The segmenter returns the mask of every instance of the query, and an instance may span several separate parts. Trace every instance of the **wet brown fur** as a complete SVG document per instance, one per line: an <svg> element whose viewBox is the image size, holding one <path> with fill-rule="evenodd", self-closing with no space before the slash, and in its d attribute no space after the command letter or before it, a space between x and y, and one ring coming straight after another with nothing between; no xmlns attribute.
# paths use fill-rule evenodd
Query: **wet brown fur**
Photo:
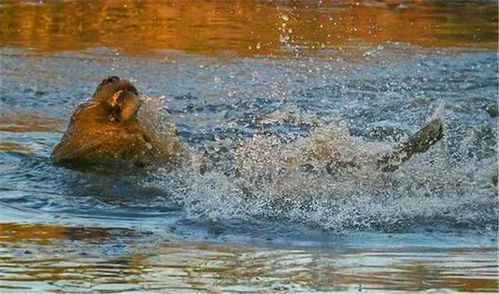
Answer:
<svg viewBox="0 0 499 294"><path fill-rule="evenodd" d="M110 77L103 80L97 88L90 101L84 103L78 106L72 116L68 127L59 144L54 148L51 158L54 164L84 171L104 171L150 165L156 163L177 165L183 161L185 156L185 147L178 137L162 139L154 132L154 128L146 125L138 119L137 114L140 108L141 102L136 88L127 80L122 80L117 77Z"/></svg>

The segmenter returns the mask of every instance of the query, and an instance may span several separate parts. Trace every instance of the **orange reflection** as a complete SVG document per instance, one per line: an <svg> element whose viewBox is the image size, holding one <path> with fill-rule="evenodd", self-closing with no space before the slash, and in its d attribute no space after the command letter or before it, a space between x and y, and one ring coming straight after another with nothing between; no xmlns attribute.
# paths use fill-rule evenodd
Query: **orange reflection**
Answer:
<svg viewBox="0 0 499 294"><path fill-rule="evenodd" d="M35 113L25 111L13 110L11 108L9 112L5 111L0 111L0 132L13 132L15 133L20 132L63 132L66 123L64 120L51 117L45 117Z"/></svg>
<svg viewBox="0 0 499 294"><path fill-rule="evenodd" d="M14 0L4 2L1 7L1 46L28 46L40 51L49 52L64 50L79 50L101 46L116 47L128 53L142 54L164 49L172 49L205 54L236 54L240 56L294 54L297 49L303 52L316 52L322 49L354 43L378 44L390 41L410 43L427 46L453 46L497 48L497 4L458 4L448 5L415 1L401 3L397 0L377 1L324 1L321 5L300 1L282 2L263 2L243 0L225 1L159 1L155 0L85 1L50 1L39 4Z"/></svg>
<svg viewBox="0 0 499 294"><path fill-rule="evenodd" d="M442 251L419 249L388 248L382 251L376 251L357 249L353 251L335 251L301 248L287 249L190 242L172 242L160 243L149 248L136 247L134 240L140 240L134 231L128 229L82 228L51 225L4 223L0 225L0 262L4 270L0 276L0 291L6 289L5 285L30 289L34 292L42 292L55 281L59 281L59 292L67 292L81 281L88 281L93 288L105 287L109 290L141 290L154 285L154 289L163 292L177 292L181 289L209 292L226 292L236 288L248 291L258 289L265 292L276 290L275 286L282 287L283 291L304 287L310 291L344 291L377 290L381 292L412 292L441 289L468 292L491 292L497 289L497 248L459 248ZM132 238L126 239L131 249L118 256L105 254L104 244L122 244L124 235ZM65 243L65 240L83 240L79 244Z"/></svg>
<svg viewBox="0 0 499 294"><path fill-rule="evenodd" d="M101 241L107 237L109 229L101 228L83 228L32 224L2 223L0 226L0 242L19 243L51 244L55 241L60 240L86 240L93 239Z"/></svg>

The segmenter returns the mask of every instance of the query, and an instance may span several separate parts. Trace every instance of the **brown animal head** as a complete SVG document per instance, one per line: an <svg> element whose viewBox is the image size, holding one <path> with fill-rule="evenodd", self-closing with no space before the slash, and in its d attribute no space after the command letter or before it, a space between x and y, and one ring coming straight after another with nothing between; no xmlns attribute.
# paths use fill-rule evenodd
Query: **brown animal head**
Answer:
<svg viewBox="0 0 499 294"><path fill-rule="evenodd" d="M78 106L72 116L67 130L58 145L54 148L51 157L54 164L82 171L103 171L127 169L131 167L142 166L149 164L155 157L161 157L171 162L178 162L181 145L180 141L174 138L167 142L158 140L152 127L148 127L137 118L137 114L140 109L142 101L136 88L132 83L116 76L106 78L101 82L90 100Z"/></svg>
<svg viewBox="0 0 499 294"><path fill-rule="evenodd" d="M141 105L141 102L138 96L139 94L135 86L126 80L120 79L116 76L112 76L104 79L98 86L91 99L103 106L105 110L109 113L108 116L109 121L113 123L118 123L127 121L135 117Z"/></svg>

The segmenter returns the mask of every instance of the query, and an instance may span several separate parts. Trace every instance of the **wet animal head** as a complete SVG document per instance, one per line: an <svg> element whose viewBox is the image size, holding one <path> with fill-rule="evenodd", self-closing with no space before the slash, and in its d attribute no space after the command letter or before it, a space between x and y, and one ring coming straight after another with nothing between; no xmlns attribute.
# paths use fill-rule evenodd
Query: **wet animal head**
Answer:
<svg viewBox="0 0 499 294"><path fill-rule="evenodd" d="M104 79L98 86L92 97L92 100L104 106L108 113L108 120L115 123L124 122L135 117L141 105L141 101L137 90L133 84L127 80L121 79L116 76L111 76Z"/></svg>
<svg viewBox="0 0 499 294"><path fill-rule="evenodd" d="M143 127L137 116L141 103L138 91L132 83L116 76L111 76L104 79L97 87L90 100L78 106L72 116L68 128L60 142L54 149L51 158L54 163L60 165L80 170L97 170L102 166L125 166L130 162L136 165L143 161L143 157L151 152L150 131Z"/></svg>
<svg viewBox="0 0 499 294"><path fill-rule="evenodd" d="M60 142L55 147L50 158L54 164L81 171L104 172L113 172L122 171L161 162L168 164L180 164L184 158L184 144L177 138L160 139L156 133L154 128L142 115L140 119L137 114L141 106L142 101L136 88L132 83L116 76L111 76L104 79L97 87L90 100L79 105L73 113L67 129Z"/></svg>

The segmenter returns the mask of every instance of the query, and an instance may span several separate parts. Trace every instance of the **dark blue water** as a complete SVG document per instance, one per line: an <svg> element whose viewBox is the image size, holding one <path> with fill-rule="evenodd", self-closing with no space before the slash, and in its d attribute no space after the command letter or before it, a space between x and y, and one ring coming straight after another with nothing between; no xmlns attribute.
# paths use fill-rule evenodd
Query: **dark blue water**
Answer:
<svg viewBox="0 0 499 294"><path fill-rule="evenodd" d="M123 56L113 49L98 49L82 52L40 54L26 49L2 48L0 63L0 205L2 222L41 223L80 227L126 227L181 238L251 244L272 243L293 245L358 246L365 244L416 246L495 246L497 225L497 188L490 179L497 170L497 118L488 113L497 107L498 92L497 53L488 51L470 52L460 49L433 50L389 43L383 46L367 47L363 56L341 56L329 58L240 58L205 57L167 51L152 57ZM157 170L151 173L126 176L106 176L81 173L53 166L49 159L51 150L61 137L74 107L89 97L100 80L106 75L117 75L131 80L149 100L158 129L173 121L182 139L197 153L213 162L213 170L203 174L190 165L173 171ZM417 155L392 174L379 172L370 165L377 155L388 151L435 117L444 121L445 137L424 154ZM289 167L289 158L299 158L319 143L347 158L358 158L367 165L359 170L307 173ZM324 164L319 155L314 164Z"/></svg>

